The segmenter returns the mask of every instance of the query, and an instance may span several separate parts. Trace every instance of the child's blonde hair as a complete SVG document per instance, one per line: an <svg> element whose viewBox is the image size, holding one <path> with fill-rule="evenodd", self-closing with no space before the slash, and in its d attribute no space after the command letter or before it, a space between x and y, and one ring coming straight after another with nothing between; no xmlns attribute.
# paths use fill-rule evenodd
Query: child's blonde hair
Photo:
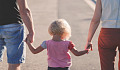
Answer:
<svg viewBox="0 0 120 70"><path fill-rule="evenodd" d="M67 21L63 19L59 19L51 23L48 29L48 31L51 36L56 35L60 35L62 39L69 39L69 38L71 35L71 28Z"/></svg>

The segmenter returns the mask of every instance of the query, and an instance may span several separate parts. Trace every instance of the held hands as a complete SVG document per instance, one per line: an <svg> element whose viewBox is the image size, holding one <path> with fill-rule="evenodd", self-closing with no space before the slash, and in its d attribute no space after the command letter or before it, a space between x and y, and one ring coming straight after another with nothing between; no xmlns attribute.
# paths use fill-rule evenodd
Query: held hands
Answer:
<svg viewBox="0 0 120 70"><path fill-rule="evenodd" d="M90 42L88 42L85 47L85 50L89 50L87 51L92 50L90 51L94 50L92 48L92 43Z"/></svg>
<svg viewBox="0 0 120 70"><path fill-rule="evenodd" d="M27 38L23 41L27 43L25 44L30 44L30 42Z"/></svg>
<svg viewBox="0 0 120 70"><path fill-rule="evenodd" d="M34 40L34 35L32 34L28 34L25 40L26 43L32 43Z"/></svg>

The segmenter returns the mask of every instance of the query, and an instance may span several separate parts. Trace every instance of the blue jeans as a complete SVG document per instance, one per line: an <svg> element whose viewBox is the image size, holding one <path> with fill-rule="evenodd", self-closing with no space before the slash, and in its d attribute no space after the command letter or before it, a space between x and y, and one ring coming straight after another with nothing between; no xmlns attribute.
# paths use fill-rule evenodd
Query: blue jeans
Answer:
<svg viewBox="0 0 120 70"><path fill-rule="evenodd" d="M60 67L55 67L57 68L53 67L48 67L48 70L70 70L69 67L62 68Z"/></svg>
<svg viewBox="0 0 120 70"><path fill-rule="evenodd" d="M15 24L1 25L0 28L0 61L2 61L3 57L4 49L5 51L5 45L7 49L7 59L8 63L13 64L17 64L26 62L25 61L26 54L25 51L26 53L26 48L24 46L24 40L23 42L24 36L24 28L23 24L13 23Z"/></svg>

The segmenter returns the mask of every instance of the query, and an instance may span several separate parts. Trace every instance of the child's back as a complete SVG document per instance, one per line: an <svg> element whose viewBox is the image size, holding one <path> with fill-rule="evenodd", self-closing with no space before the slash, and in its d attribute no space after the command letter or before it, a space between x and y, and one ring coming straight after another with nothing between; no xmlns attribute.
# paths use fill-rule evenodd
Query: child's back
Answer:
<svg viewBox="0 0 120 70"><path fill-rule="evenodd" d="M74 47L75 46L71 43L73 42L67 41L61 41L47 40L49 41L44 41L41 46L44 48L47 48L48 60L48 66L53 67L69 67L71 64L71 58L69 52L68 52L70 48Z"/></svg>

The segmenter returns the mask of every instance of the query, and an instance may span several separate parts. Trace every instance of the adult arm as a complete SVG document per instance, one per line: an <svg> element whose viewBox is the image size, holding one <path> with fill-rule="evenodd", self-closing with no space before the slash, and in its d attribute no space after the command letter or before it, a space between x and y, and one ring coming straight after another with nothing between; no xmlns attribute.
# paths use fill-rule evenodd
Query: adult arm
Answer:
<svg viewBox="0 0 120 70"><path fill-rule="evenodd" d="M30 10L28 7L26 0L17 0L18 5L19 7L20 15L28 30L29 34L28 33L27 38L32 44L33 40L34 34L33 21Z"/></svg>
<svg viewBox="0 0 120 70"><path fill-rule="evenodd" d="M88 34L87 43L85 47L86 48L90 43L91 45L91 41L93 37L95 32L96 32L96 28L97 29L99 25L102 12L102 9L101 0L97 0L96 5L95 11L92 19L90 25Z"/></svg>

